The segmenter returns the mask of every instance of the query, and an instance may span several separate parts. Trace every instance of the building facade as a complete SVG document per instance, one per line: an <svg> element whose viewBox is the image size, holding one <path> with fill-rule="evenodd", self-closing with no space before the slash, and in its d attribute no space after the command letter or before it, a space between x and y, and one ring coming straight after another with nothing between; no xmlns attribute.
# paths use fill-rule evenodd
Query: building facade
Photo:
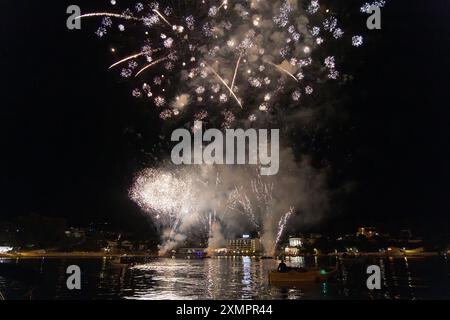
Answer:
<svg viewBox="0 0 450 320"><path fill-rule="evenodd" d="M243 237L238 239L229 240L227 245L227 249L230 255L231 254L241 255L250 254L256 254L261 252L262 250L260 239L256 238Z"/></svg>

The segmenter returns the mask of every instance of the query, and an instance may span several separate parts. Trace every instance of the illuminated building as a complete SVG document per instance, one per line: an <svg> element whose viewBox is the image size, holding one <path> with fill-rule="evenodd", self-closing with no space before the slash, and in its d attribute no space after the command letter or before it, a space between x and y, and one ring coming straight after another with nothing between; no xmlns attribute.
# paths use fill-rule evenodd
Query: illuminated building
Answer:
<svg viewBox="0 0 450 320"><path fill-rule="evenodd" d="M376 235L378 235L376 231L376 228L370 227L360 227L357 232L357 236L364 236L368 238L371 238L375 236Z"/></svg>
<svg viewBox="0 0 450 320"><path fill-rule="evenodd" d="M245 235L241 238L228 241L227 249L230 254L242 255L259 253L261 250L261 244L260 239L254 238L250 238L249 236Z"/></svg>
<svg viewBox="0 0 450 320"><path fill-rule="evenodd" d="M289 246L292 247L302 247L303 245L303 239L301 238L290 238L289 241Z"/></svg>
<svg viewBox="0 0 450 320"><path fill-rule="evenodd" d="M302 248L304 243L304 239L302 238L296 237L292 237L290 238L289 239L289 246L288 246L285 248L285 252L286 256L298 256L300 253L300 248Z"/></svg>

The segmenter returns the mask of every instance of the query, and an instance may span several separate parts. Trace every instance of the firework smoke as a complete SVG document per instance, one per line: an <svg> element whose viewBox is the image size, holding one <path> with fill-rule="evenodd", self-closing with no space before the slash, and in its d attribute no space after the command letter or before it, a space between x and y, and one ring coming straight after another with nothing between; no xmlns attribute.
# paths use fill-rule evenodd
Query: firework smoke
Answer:
<svg viewBox="0 0 450 320"><path fill-rule="evenodd" d="M225 237L232 238L246 232L256 232L260 235L265 252L272 255L285 231L288 221L295 225L294 212L301 217L302 226L315 223L321 219L328 206L328 194L326 190L326 173L313 168L307 159L297 164L289 150L285 150L282 155L284 166L279 175L275 177L262 177L254 167L240 166L196 166L179 168L169 166L157 170L153 169L145 170L138 175L130 192L131 198L151 216L162 232L161 253L183 244L185 239L194 235L198 238L209 239L209 248L216 248L223 245Z"/></svg>

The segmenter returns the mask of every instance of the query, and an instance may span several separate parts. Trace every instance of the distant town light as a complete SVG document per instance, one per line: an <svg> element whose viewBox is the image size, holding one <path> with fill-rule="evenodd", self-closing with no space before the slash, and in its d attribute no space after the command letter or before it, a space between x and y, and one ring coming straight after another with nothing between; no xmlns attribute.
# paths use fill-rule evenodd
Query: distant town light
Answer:
<svg viewBox="0 0 450 320"><path fill-rule="evenodd" d="M245 234L244 233L243 238L246 239L250 238L250 235Z"/></svg>

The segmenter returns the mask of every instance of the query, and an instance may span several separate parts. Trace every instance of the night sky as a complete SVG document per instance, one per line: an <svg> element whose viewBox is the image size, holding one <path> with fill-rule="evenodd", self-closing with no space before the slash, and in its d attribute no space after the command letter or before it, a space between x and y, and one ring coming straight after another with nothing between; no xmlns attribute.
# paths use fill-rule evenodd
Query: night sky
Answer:
<svg viewBox="0 0 450 320"><path fill-rule="evenodd" d="M92 221L108 221L130 229L142 225L143 219L140 211L128 198L127 194L133 175L147 159L141 150L149 151L157 143L160 123L157 115L131 98L129 85L106 70L111 58L107 42L99 41L93 33L95 24L88 24L80 31L67 31L65 10L69 4L78 4L87 11L102 7L102 2L82 1L48 1L1 0L0 8L1 127L1 187L0 220L35 213L46 216L66 217L71 224L86 224ZM356 81L346 88L346 97L339 108L345 109L348 117L341 130L333 131L332 154L328 156L335 174L335 185L351 183L352 191L335 202L329 217L318 229L352 230L359 224L378 226L387 230L410 227L421 232L450 231L450 105L449 101L450 45L450 4L447 0L417 1L388 0L388 6L383 10L382 31L376 31L357 57L366 59L354 71Z"/></svg>

